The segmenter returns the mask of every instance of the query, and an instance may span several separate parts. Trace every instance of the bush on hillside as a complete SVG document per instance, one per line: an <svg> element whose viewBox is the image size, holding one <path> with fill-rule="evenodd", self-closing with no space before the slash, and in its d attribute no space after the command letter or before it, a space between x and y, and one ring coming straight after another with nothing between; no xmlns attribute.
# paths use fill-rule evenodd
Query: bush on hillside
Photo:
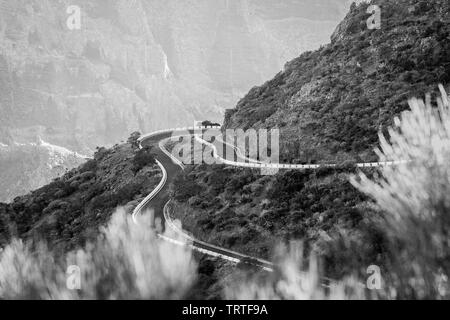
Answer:
<svg viewBox="0 0 450 320"><path fill-rule="evenodd" d="M152 148L149 146L147 146L137 151L133 159L133 171L136 173L146 166L150 166L156 163L154 157L151 152Z"/></svg>
<svg viewBox="0 0 450 320"><path fill-rule="evenodd" d="M193 260L191 250L186 247L174 246L158 239L150 227L150 215L141 217L138 224L134 223L129 215L120 208L113 216L107 227L100 230L100 234L94 241L77 251L70 252L62 257L48 249L44 242L26 243L20 240L14 240L0 252L0 299L182 299L195 280L196 265ZM79 267L80 283L79 290L72 290L67 287L67 283L77 285L77 281L71 281L77 274L75 269L68 269L69 266ZM58 223L53 220L47 223ZM167 236L176 237L172 233ZM71 233L65 233L68 237Z"/></svg>

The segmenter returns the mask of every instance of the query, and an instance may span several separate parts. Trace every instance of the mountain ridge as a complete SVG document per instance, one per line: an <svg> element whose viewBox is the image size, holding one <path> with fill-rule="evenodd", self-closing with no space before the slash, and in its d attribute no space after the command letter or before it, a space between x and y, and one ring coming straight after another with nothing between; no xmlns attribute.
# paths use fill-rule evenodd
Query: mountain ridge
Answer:
<svg viewBox="0 0 450 320"><path fill-rule="evenodd" d="M282 137L282 153L285 161L315 162L325 160L353 159L369 161L375 159L373 150L378 140L378 132L391 125L393 117L406 109L408 98L436 91L437 83L450 84L450 78L449 37L449 4L445 1L437 1L432 5L424 1L402 0L397 3L379 0L370 2L381 7L382 13L381 30L369 30L365 23L370 15L366 13L367 3L352 6L350 11L334 32L330 43L313 52L307 52L287 63L283 71L261 86L252 88L247 96L240 100L235 109L227 110L224 128L256 128L261 127L280 128Z"/></svg>

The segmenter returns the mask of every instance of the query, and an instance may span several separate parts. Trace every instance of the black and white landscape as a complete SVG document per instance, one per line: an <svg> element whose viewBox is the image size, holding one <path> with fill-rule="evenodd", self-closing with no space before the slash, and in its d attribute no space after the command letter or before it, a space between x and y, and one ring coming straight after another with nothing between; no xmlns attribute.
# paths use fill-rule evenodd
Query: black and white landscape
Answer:
<svg viewBox="0 0 450 320"><path fill-rule="evenodd" d="M373 0L369 1L319 0L0 0L0 237L0 299L59 299L304 300L364 299L373 300L448 300L450 296L450 6L449 0ZM186 304L179 315L199 315L236 314L233 308L221 310ZM236 311L264 315L263 304Z"/></svg>

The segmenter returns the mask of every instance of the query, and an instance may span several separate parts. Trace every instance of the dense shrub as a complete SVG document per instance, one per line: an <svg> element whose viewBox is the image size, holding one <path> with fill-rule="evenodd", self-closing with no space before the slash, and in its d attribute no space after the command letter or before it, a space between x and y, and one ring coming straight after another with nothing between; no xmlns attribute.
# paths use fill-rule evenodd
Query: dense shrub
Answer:
<svg viewBox="0 0 450 320"><path fill-rule="evenodd" d="M446 92L441 85L441 97L437 101L439 108L434 109L431 103L416 99L410 100L411 111L405 112L397 122L397 126L390 130L390 140L381 139L380 161L393 159L410 160L407 164L400 166L387 166L382 169L382 177L373 180L362 174L359 181L353 178L354 185L374 198L381 209L385 212L383 219L374 221L387 235L393 260L386 277L387 285L394 287L399 297L420 298L441 298L448 299L450 291L448 280L450 268L450 203L449 199L450 185L450 103Z"/></svg>
<svg viewBox="0 0 450 320"><path fill-rule="evenodd" d="M183 173L179 173L174 179L173 184L171 188L171 193L174 198L178 201L183 202L187 202L189 198L201 194L203 190L201 186L197 183L194 177Z"/></svg>
<svg viewBox="0 0 450 320"><path fill-rule="evenodd" d="M185 247L174 246L160 241L150 227L150 217L146 216L140 219L140 224L135 224L129 216L120 208L113 216L107 227L100 230L100 234L82 249L68 253L62 257L47 248L44 242L25 243L19 240L14 240L0 252L0 299L164 299L178 299L183 298L195 279L196 264L193 260L191 251ZM67 271L69 265L75 265L81 268L80 290L70 290L67 286ZM51 225L58 221L48 221L49 232L55 232ZM71 237L67 229L63 233L63 237ZM60 211L57 216L64 216Z"/></svg>
<svg viewBox="0 0 450 320"><path fill-rule="evenodd" d="M154 157L151 153L151 147L146 146L140 150L136 153L133 159L133 169L135 173L139 171L146 166L150 166L156 163Z"/></svg>
<svg viewBox="0 0 450 320"><path fill-rule="evenodd" d="M81 174L82 173L87 172L95 172L97 168L97 160L93 159L89 159L80 169Z"/></svg>

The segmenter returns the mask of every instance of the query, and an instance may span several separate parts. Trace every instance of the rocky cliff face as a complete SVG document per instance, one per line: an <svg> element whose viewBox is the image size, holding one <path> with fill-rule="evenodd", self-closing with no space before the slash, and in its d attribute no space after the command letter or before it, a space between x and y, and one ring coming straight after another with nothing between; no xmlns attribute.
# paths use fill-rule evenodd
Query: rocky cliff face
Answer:
<svg viewBox="0 0 450 320"><path fill-rule="evenodd" d="M110 145L126 138L130 132L137 130L144 132L167 127L191 125L195 119L222 120L223 110L233 107L239 98L252 87L278 72L284 63L302 51L315 48L325 41L344 13L348 1L322 0L291 0L277 1L235 0L200 1L159 0L143 1L113 0L79 0L68 2L33 0L0 0L0 142L8 146L15 142L25 144L39 137L48 142L84 154L91 154L96 146ZM69 5L77 5L81 10L81 30L69 30L66 22L70 15L66 11ZM34 179L28 175L17 180Z"/></svg>
<svg viewBox="0 0 450 320"><path fill-rule="evenodd" d="M345 1L282 1L275 4L270 1L139 1L111 0L93 1L81 0L71 3L81 8L81 30L69 30L66 24L68 4L49 1L23 1L1 0L0 5L0 117L3 131L6 126L17 141L38 134L45 140L80 152L91 151L94 146L116 142L135 129L147 131L169 126L191 124L194 119L210 117L219 120L223 109L232 107L237 98L251 87L276 73L286 61L302 51L316 47L326 40L344 12ZM2 132L1 141L9 138Z"/></svg>

